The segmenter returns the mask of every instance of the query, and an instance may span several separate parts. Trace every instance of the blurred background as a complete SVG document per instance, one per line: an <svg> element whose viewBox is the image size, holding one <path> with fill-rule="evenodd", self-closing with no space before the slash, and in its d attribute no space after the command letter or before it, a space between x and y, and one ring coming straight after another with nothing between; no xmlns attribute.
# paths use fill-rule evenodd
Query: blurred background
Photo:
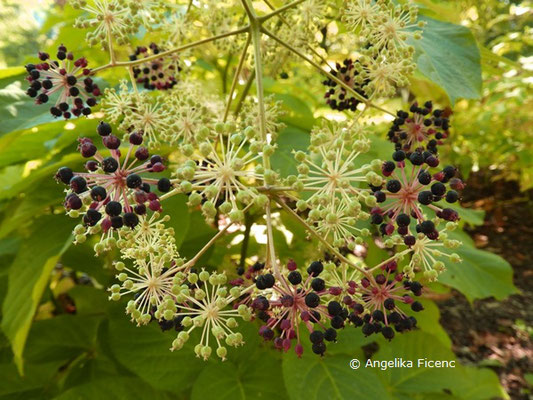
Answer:
<svg viewBox="0 0 533 400"><path fill-rule="evenodd" d="M46 109L37 107L26 97L23 65L33 60L39 50L51 51L63 42L79 56L90 54L91 66L105 64L107 54L84 43L85 32L71 27L79 12L68 6L68 1L0 0L0 295L2 324L0 334L0 399L162 398L172 399L208 397L218 390L221 398L255 398L254 392L264 397L301 398L286 381L299 385L305 370L319 381L325 373L309 369L291 358L282 362L280 356L265 351L252 327L248 335L253 347L237 350L230 363L201 363L184 350L178 354L169 353L169 337L154 327L137 329L127 321L120 306L108 303L103 287L112 280L108 257L94 258L91 246L62 247L74 223L58 215L63 194L51 177L61 162L78 163L73 130L93 132L99 117L65 123L53 121ZM533 399L533 121L533 6L531 1L492 0L417 0L422 13L445 22L470 28L480 51L483 86L476 98L451 101L445 91L417 73L408 92L402 92L389 103L391 110L415 98L432 100L453 109L451 147L442 146L443 158L459 167L467 183L461 206L472 210L462 216L473 247L496 255L474 252L463 268L487 267L488 281L472 274L466 286L437 287L424 304L427 312L421 331L384 346L353 332L339 346L344 350L320 362L321 368L333 367L334 377L313 387L312 396L349 384L350 394L359 398L383 398L376 385L383 383L392 399L483 399L498 398ZM364 356L376 354L383 359L398 356L414 341L421 346L418 354L457 358L466 368L460 375L421 375L414 380L412 390L392 373L354 374L347 368L348 354ZM305 131L309 109L296 109L306 102L323 114L322 88L298 98L297 82L282 86L274 80L267 82L267 89L283 102L289 112L285 124ZM185 199L176 198L174 218L182 255L191 256L214 232L197 214L186 215ZM197 74L203 78L212 77L212 85L225 87L224 65L208 53L195 61L203 70ZM230 256L220 246L205 261ZM298 136L279 135L285 145L297 144ZM117 83L111 72L102 79ZM458 386L449 391L446 385L455 380ZM285 253L290 255L295 247L286 246ZM187 231L189 226L198 227L193 234Z"/></svg>

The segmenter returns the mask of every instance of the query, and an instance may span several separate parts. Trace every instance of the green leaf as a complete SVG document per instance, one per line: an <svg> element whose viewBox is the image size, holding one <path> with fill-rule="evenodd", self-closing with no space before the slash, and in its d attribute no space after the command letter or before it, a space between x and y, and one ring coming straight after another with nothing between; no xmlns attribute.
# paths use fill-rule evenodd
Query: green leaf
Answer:
<svg viewBox="0 0 533 400"><path fill-rule="evenodd" d="M35 364L44 363L50 361L59 361L68 360L74 358L83 352L88 354L94 351L96 344L97 330L102 320L102 316L84 316L62 315L46 320L36 321L31 328L28 338L25 354L25 358L28 363Z"/></svg>
<svg viewBox="0 0 533 400"><path fill-rule="evenodd" d="M216 234L216 230L211 226L206 223L204 218L200 212L195 211L195 212L190 213L190 226L195 228L188 231L186 240L183 240L179 248L179 252L182 257L191 258ZM212 246L199 260L196 264L201 265L209 259L213 251ZM173 223L177 222L176 218Z"/></svg>
<svg viewBox="0 0 533 400"><path fill-rule="evenodd" d="M195 357L192 344L195 340L193 336L181 350L173 352L169 350L177 332L162 332L157 323L150 324L146 326L136 327L124 313L124 304L116 304L111 315L106 339L114 356L123 365L155 388L177 392L187 389L191 385L201 369L205 366L205 362Z"/></svg>
<svg viewBox="0 0 533 400"><path fill-rule="evenodd" d="M156 390L146 383L134 377L108 377L89 381L86 383L67 390L53 399L55 400L83 400L106 399L124 399L133 400L137 399L142 400L150 399L157 400L164 400L172 397L162 392Z"/></svg>
<svg viewBox="0 0 533 400"><path fill-rule="evenodd" d="M187 196L180 194L167 199L163 202L164 214L172 217L166 226L174 228L175 234L176 244L179 248L187 236L189 229L191 217L187 204Z"/></svg>
<svg viewBox="0 0 533 400"><path fill-rule="evenodd" d="M279 172L283 177L292 174L297 174L296 166L298 165L297 161L294 158L293 151L297 151L300 150L305 151L309 144L310 138L308 132L294 127L287 127L281 131L277 140L276 143L278 147L271 158L271 161L273 169Z"/></svg>
<svg viewBox="0 0 533 400"><path fill-rule="evenodd" d="M79 135L86 136L87 133L95 132L96 120L92 119L82 119L72 122L58 121L34 127L30 129L18 130L3 135L0 139L0 167L35 159L44 159L75 143ZM71 149L75 151L75 146Z"/></svg>
<svg viewBox="0 0 533 400"><path fill-rule="evenodd" d="M397 359L412 362L412 368L386 368L384 371L375 366L371 370L376 372L387 387L388 392L393 394L395 398L412 398L411 396L427 393L437 393L448 392L463 400L479 400L497 397L506 397L499 383L497 375L493 371L462 366L455 358L454 354L448 347L444 347L434 336L420 331L400 335L394 339L394 346L380 339L380 349L371 360L376 361L393 361ZM424 359L428 360L455 361L455 367L439 368L429 368L424 363Z"/></svg>
<svg viewBox="0 0 533 400"><path fill-rule="evenodd" d="M456 253L464 260L460 263L456 263L446 262L447 270L440 275L439 282L446 284L458 290L464 294L469 301L493 296L496 299L501 300L514 293L518 292L512 281L513 271L511 265L501 257L489 252L477 249L473 245L463 241L463 246L453 250L444 249L442 250L451 253ZM449 235L455 239L454 235Z"/></svg>
<svg viewBox="0 0 533 400"><path fill-rule="evenodd" d="M231 400L236 399L249 400L274 398L279 399L286 399L287 395L283 387L278 382L282 382L281 367L279 360L273 357L272 353L269 354L265 351L259 351L247 358L245 362L237 363L232 362L232 353L229 354L229 360L221 363L218 359L203 369L194 384L191 397L192 400L199 400L213 398L215 392L217 400ZM246 347L250 346L247 342Z"/></svg>
<svg viewBox="0 0 533 400"><path fill-rule="evenodd" d="M46 105L36 105L33 99L27 96L23 87L23 80L21 79L11 83L0 89L0 112L3 116L2 123L0 126L0 136L5 133L17 130L30 128L40 124L53 121L54 119Z"/></svg>
<svg viewBox="0 0 533 400"><path fill-rule="evenodd" d="M321 358L307 350L300 360L292 353L284 355L283 366L283 373L287 390L291 400L304 400L333 399L337 400L348 399L392 399L387 392L377 376L372 371L361 368L352 371L349 364L354 355L327 355Z"/></svg>
<svg viewBox="0 0 533 400"><path fill-rule="evenodd" d="M482 81L480 59L480 53L473 35L468 28L458 25L439 21L426 16L420 16L419 20L427 23L423 30L422 38L418 40L413 40L412 44L415 48L415 58L420 72L426 77L444 89L453 104L457 98L479 98L481 94Z"/></svg>
<svg viewBox="0 0 533 400"><path fill-rule="evenodd" d="M16 364L21 374L23 370L23 350L35 311L48 281L50 273L56 264L60 256L70 244L70 237L73 226L52 215L39 218L35 223L32 234L22 242L20 250L10 269L8 279L8 291L3 303L2 311L3 317L1 325L4 332L10 340Z"/></svg>

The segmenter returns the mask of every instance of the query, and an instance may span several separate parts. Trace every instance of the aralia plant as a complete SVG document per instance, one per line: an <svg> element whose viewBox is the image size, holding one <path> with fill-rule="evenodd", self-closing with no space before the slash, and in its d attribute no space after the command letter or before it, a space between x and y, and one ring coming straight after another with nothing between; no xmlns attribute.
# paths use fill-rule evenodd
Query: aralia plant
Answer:
<svg viewBox="0 0 533 400"><path fill-rule="evenodd" d="M29 87L27 91L40 107L48 103L55 118L89 117L98 100L103 117L97 128L97 139L80 136L78 147L81 157L87 159L84 172L63 166L54 177L65 186L65 213L80 220L74 230L75 244L96 236L96 256L115 249L120 258L114 261L117 282L109 288L110 300L127 299L126 313L136 325L159 324L162 330L177 331L170 350L179 350L192 339L196 355L206 360L214 353L223 360L229 356L228 348L246 344L238 325L256 323L259 335L277 350L304 353L303 336L308 336L314 353L322 356L350 324L361 329L364 335L379 334L389 340L417 327L416 314L424 309L417 298L424 293L424 282L435 281L448 263L461 261L452 250L461 244L447 233L455 229L460 215L446 204L456 202L464 185L453 166L441 165L438 150L450 135L450 111L436 108L431 101L414 102L408 110L389 111L378 104L407 85L414 69L412 40L420 39L425 24L417 22L417 8L384 0L355 0L351 1L295 0L277 8L267 0L260 7L249 0L188 2L182 5L160 0L74 0L71 5L83 11L75 26L87 30L87 43L109 52L108 64L89 68L89 60L74 57L62 44L54 57L41 52L36 63L27 65ZM283 175L271 165L280 128L281 105L265 94L265 74L291 80L289 64L309 65L326 86L325 103L345 118L324 118L311 130L308 150L293 152L297 174ZM248 214L260 215L266 227L265 252L242 259L237 267L211 271L198 263L202 255L229 231L245 226ZM166 199L186 194L189 204L219 230L195 256L187 259L180 256L173 229L167 226ZM208 92L185 72L205 44L240 53L227 98ZM281 211L303 226L310 239L319 242L318 251L304 264L278 257L273 232ZM367 161L373 145L366 115L371 109L392 121L389 133L390 159ZM390 256L373 266L356 259L353 252L374 236L380 237ZM125 74L119 87L100 89L97 76L112 68ZM132 45L139 28L156 33L162 42ZM325 20L333 18L345 27L326 38ZM329 42L328 54L315 46L319 35ZM241 97L234 103L239 82L245 76ZM350 56L335 53L343 44L349 46ZM157 152L170 148L173 157L164 158ZM121 60L120 54L130 54L129 60ZM255 83L255 96L249 93Z"/></svg>

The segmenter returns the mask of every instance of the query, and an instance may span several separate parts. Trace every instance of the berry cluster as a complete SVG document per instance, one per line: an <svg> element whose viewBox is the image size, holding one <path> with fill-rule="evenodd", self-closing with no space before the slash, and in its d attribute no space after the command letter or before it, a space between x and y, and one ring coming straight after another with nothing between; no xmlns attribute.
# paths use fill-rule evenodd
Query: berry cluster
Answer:
<svg viewBox="0 0 533 400"><path fill-rule="evenodd" d="M358 60L354 61L351 59L345 59L342 65L337 63L334 69L331 70L331 74L343 82L363 97L367 98L364 89L369 82L369 80L362 77L360 73L359 64ZM361 101L346 91L346 88L342 87L334 80L330 78L323 81L324 85L330 88L325 94L326 102L333 110L340 110L338 111L348 110L355 111L358 105Z"/></svg>
<svg viewBox="0 0 533 400"><path fill-rule="evenodd" d="M165 170L161 157L156 155L150 156L148 150L141 146L143 139L142 135L133 132L129 138L129 146L125 157L121 161L120 139L112 134L112 129L110 125L101 121L97 130L105 147L109 150L110 155L106 157L98 150L92 139L88 138L80 138L78 148L83 158L93 158L85 163L86 172L75 173L68 167L59 168L55 178L69 187L65 201L65 207L73 217L83 214L83 222L85 226L92 227L98 226L106 233L111 230L116 230L125 226L133 229L139 222L139 216L144 215L148 209L158 212L161 208L157 193L151 192L151 186L156 185L160 192L169 192L171 185L167 178L145 178L140 175L144 172L153 173Z"/></svg>
<svg viewBox="0 0 533 400"><path fill-rule="evenodd" d="M426 150L432 153L436 154L438 145L442 144L443 140L449 136L449 110L434 109L431 100L424 103L423 107L419 107L416 101L409 109L410 113L402 110L397 112L397 117L388 133L389 138L395 145L397 150L403 150L408 153L414 150Z"/></svg>
<svg viewBox="0 0 533 400"><path fill-rule="evenodd" d="M279 276L277 280L272 273L261 274L255 279L256 288L263 292L253 300L252 308L256 310L258 318L265 323L259 330L259 334L266 340L273 340L274 347L280 350L288 351L296 341L294 350L298 356L302 355L304 350L301 341L300 323L303 323L310 335L313 353L324 355L326 348L324 341L334 341L337 336L336 330L343 328L349 312L338 302L334 300L326 302L325 297L328 293L325 282L319 275L325 270L321 261L312 262L307 269L307 277L298 271L296 263L290 261L287 267L287 273Z"/></svg>
<svg viewBox="0 0 533 400"><path fill-rule="evenodd" d="M159 90L165 90L170 89L176 85L177 81L177 76L181 69L177 55L172 55L169 57L163 57L148 61L140 65L133 68L133 73L137 83L143 84L144 88L150 90L158 89ZM162 50L155 43L151 43L149 47L141 46L137 47L134 54L130 55L130 60L133 61L159 54Z"/></svg>
<svg viewBox="0 0 533 400"><path fill-rule="evenodd" d="M441 164L436 153L436 140L429 140L426 148L420 147L410 150L412 142L396 142L396 147L401 147L392 154L392 160L383 162L381 169L385 180L384 184L376 186L370 186L378 204L371 211L371 222L380 226L380 232L384 235L391 235L395 230L404 237L406 245L411 246L415 243L416 239L411 229L412 220L416 221L415 233L423 233L429 238L434 240L438 239L438 232L434 222L426 216L426 209L433 210L439 219L455 222L459 219L458 213L451 208L439 206L439 202L444 201L450 204L456 203L459 198L459 191L465 187L463 183L457 176L457 169L452 166L447 166L435 172L429 172ZM411 107L417 115L428 114L431 108L431 103L427 101L425 109L421 110L417 106ZM394 126L399 126L396 119Z"/></svg>
<svg viewBox="0 0 533 400"><path fill-rule="evenodd" d="M396 272L397 264L394 260L381 266L384 273L375 276L364 277L356 289L362 292L363 304L357 303L353 305L353 311L350 315L350 321L357 327L362 325L362 331L366 336L376 333L380 333L389 340L394 337L395 333L391 326L395 328L396 332L404 332L416 327L417 321L413 316L408 316L397 304L408 304L413 312L418 312L424 309L421 303L413 299L410 293L416 296L420 296L422 292L422 285L415 281L404 280L403 274Z"/></svg>
<svg viewBox="0 0 533 400"><path fill-rule="evenodd" d="M73 55L64 45L60 45L56 54L57 60L51 60L48 53L39 52L39 59L43 62L36 64L27 64L25 67L28 73L27 79L30 85L26 93L31 97L36 99L36 104L44 104L49 102L51 96L57 94L55 103L50 109L51 114L56 117L63 116L66 120L74 116L87 115L91 114L91 108L97 104L96 98L101 94L98 86L89 75L91 75L91 70L87 68L88 62L84 57L75 60Z"/></svg>

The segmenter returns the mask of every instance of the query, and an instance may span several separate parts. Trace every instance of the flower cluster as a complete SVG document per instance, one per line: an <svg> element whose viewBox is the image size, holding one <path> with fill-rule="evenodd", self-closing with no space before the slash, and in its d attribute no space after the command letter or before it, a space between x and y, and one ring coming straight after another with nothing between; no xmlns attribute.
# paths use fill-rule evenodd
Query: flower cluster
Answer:
<svg viewBox="0 0 533 400"><path fill-rule="evenodd" d="M87 68L88 62L84 57L74 60L73 54L63 45L59 45L56 56L58 60L51 60L50 55L44 52L39 52L39 59L43 62L36 64L27 64L25 68L28 73L27 80L30 85L26 93L31 97L36 99L36 104L44 104L49 102L51 98L56 97L54 105L50 108L50 112L53 116L68 119L74 116L87 115L91 114L91 107L95 106L97 102L96 98L101 94L98 86L90 76L92 71Z"/></svg>
<svg viewBox="0 0 533 400"><path fill-rule="evenodd" d="M267 200L264 195L259 194L255 187L261 185L272 175L272 171L265 171L263 167L258 161L263 154L272 154L274 148L256 139L256 134L253 128L249 128L242 132L234 132L234 126L230 124L218 124L213 134L207 130L200 131L201 141L199 148L202 158L198 160L190 159L176 170L176 178L171 181L184 192L189 194L189 205L194 206L201 205L203 214L208 220L212 220L217 213L217 209L234 221L241 221L245 218L241 206L255 202L259 205L264 205Z"/></svg>

